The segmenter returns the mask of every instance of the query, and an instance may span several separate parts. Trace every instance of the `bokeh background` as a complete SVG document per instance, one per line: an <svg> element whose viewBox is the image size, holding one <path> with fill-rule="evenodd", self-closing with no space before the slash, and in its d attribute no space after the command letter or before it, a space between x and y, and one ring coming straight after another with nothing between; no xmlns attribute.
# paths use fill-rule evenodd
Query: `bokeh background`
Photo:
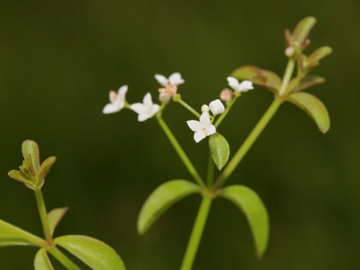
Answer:
<svg viewBox="0 0 360 270"><path fill-rule="evenodd" d="M310 37L312 41L307 53L323 45L332 46L334 53L312 72L327 78L327 82L310 90L327 105L333 125L327 135L321 134L309 116L291 104L284 104L228 182L247 185L256 191L264 201L270 214L271 232L268 250L261 261L256 259L250 231L243 216L230 202L218 198L213 205L200 247L194 269L359 269L360 215L359 139L360 93L358 87L360 51L360 4L358 0L336 1L323 0L267 1L144 1L87 0L69 1L30 1L2 0L0 4L0 170L0 218L40 235L42 231L32 192L8 177L7 172L18 167L22 160L20 148L23 139L34 139L40 144L42 160L53 154L59 158L48 176L43 190L48 209L69 205L70 209L55 234L85 234L101 239L114 247L124 260L129 270L179 269L200 201L200 196L189 197L174 206L141 238L136 231L137 215L147 196L161 183L174 178L191 178L154 119L139 124L134 113L127 110L111 115L102 115L102 108L108 101L108 91L129 84L128 101L137 103L149 90L156 101L158 84L154 79L154 73L167 75L180 71L187 82L179 88L183 98L196 108L218 97L220 90L226 87L226 78L230 72L241 65L252 64L283 74L286 63L283 33L285 28L292 29L301 18L311 15L319 20ZM272 95L266 89L257 88L243 96L221 127L221 133L225 135L235 151L272 101ZM194 118L176 103L166 109L164 117L202 174L206 172L207 142L195 143L185 121ZM35 248L14 247L0 249L0 269L32 269Z"/></svg>

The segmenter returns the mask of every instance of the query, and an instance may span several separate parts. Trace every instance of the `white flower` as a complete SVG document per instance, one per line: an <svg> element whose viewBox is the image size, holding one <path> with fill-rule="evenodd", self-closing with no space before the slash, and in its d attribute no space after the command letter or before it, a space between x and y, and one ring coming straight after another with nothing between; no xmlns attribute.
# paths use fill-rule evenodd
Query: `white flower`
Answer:
<svg viewBox="0 0 360 270"><path fill-rule="evenodd" d="M221 101L218 99L217 99L213 101L209 104L209 107L211 111L214 116L220 114L222 114L225 110L225 108Z"/></svg>
<svg viewBox="0 0 360 270"><path fill-rule="evenodd" d="M121 87L120 87L117 94L115 91L110 91L110 102L112 102L108 104L104 107L103 112L105 114L114 113L119 111L124 108L125 104L125 95L128 89L128 87L129 86L125 85Z"/></svg>
<svg viewBox="0 0 360 270"><path fill-rule="evenodd" d="M173 85L177 86L184 83L184 81L182 78L180 73L178 72L177 72L170 75L169 78L167 78L164 76L159 74L155 74L155 78L162 86L166 87L169 82Z"/></svg>
<svg viewBox="0 0 360 270"><path fill-rule="evenodd" d="M214 125L211 124L210 118L208 113L207 112L203 112L200 117L199 121L193 120L187 121L187 123L190 129L195 132L194 137L194 139L197 143L206 137L216 133L216 129Z"/></svg>
<svg viewBox="0 0 360 270"><path fill-rule="evenodd" d="M170 96L165 93L160 93L159 96L159 101L161 102L168 103L170 101L171 97L172 96Z"/></svg>
<svg viewBox="0 0 360 270"><path fill-rule="evenodd" d="M157 104L153 104L152 100L151 95L152 94L148 93L144 96L143 101L143 103L136 103L131 105L130 108L137 113L138 113L138 121L142 122L152 117L157 113L160 108L161 107Z"/></svg>
<svg viewBox="0 0 360 270"><path fill-rule="evenodd" d="M252 82L247 80L243 81L240 84L239 82L236 78L232 77L227 77L227 80L229 84L235 91L240 92L247 92L249 90L253 89L253 84Z"/></svg>

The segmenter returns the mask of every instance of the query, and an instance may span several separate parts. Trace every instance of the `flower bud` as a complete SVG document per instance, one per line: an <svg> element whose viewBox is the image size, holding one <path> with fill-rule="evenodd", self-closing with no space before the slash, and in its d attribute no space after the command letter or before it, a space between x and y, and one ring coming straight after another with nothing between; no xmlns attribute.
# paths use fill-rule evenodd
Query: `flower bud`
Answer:
<svg viewBox="0 0 360 270"><path fill-rule="evenodd" d="M233 91L229 90L231 89L226 88L222 90L220 94L220 99L225 102L228 102L232 100L234 94Z"/></svg>
<svg viewBox="0 0 360 270"><path fill-rule="evenodd" d="M221 101L218 99L217 99L213 101L209 104L209 107L211 111L214 116L222 113L225 111L225 108Z"/></svg>
<svg viewBox="0 0 360 270"><path fill-rule="evenodd" d="M209 106L205 104L203 106L202 104L201 111L204 112L209 112Z"/></svg>
<svg viewBox="0 0 360 270"><path fill-rule="evenodd" d="M170 101L171 97L168 95L164 93L160 93L159 96L159 101L164 103L168 103Z"/></svg>

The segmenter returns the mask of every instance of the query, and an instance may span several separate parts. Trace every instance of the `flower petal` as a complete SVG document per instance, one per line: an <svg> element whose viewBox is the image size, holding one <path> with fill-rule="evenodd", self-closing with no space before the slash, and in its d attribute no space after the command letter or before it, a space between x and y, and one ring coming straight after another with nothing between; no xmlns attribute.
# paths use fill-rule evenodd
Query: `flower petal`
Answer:
<svg viewBox="0 0 360 270"><path fill-rule="evenodd" d="M215 133L216 133L216 129L214 125L209 125L211 126L208 126L205 130L206 135L209 136Z"/></svg>
<svg viewBox="0 0 360 270"><path fill-rule="evenodd" d="M205 133L203 131L199 131L194 134L194 139L196 142L197 143L206 137Z"/></svg>
<svg viewBox="0 0 360 270"><path fill-rule="evenodd" d="M161 107L157 104L153 104L152 109L150 113L150 117L154 116L159 110L160 108Z"/></svg>
<svg viewBox="0 0 360 270"><path fill-rule="evenodd" d="M213 101L209 104L209 107L213 115L215 115L222 114L225 110L225 108L221 101L218 99L217 99Z"/></svg>
<svg viewBox="0 0 360 270"><path fill-rule="evenodd" d="M116 104L110 103L106 105L103 110L103 113L106 114L114 113L120 111L121 109L123 109Z"/></svg>
<svg viewBox="0 0 360 270"><path fill-rule="evenodd" d="M168 79L164 76L159 74L155 74L155 78L162 86L166 87L167 83L168 83Z"/></svg>
<svg viewBox="0 0 360 270"><path fill-rule="evenodd" d="M239 86L239 91L242 92L247 92L249 90L254 89L253 87L253 83L251 81L245 80L241 82Z"/></svg>
<svg viewBox="0 0 360 270"><path fill-rule="evenodd" d="M138 116L138 121L141 122L145 121L146 120L151 117L149 113L140 113Z"/></svg>
<svg viewBox="0 0 360 270"><path fill-rule="evenodd" d="M152 98L150 93L148 93L144 96L143 100L143 104L148 107L151 107L153 105Z"/></svg>
<svg viewBox="0 0 360 270"><path fill-rule="evenodd" d="M146 108L144 104L140 103L136 103L131 105L130 106L131 110L135 111L136 113L141 114Z"/></svg>
<svg viewBox="0 0 360 270"><path fill-rule="evenodd" d="M196 132L200 130L201 130L201 125L199 121L194 120L191 120L187 121L187 124L192 131Z"/></svg>
<svg viewBox="0 0 360 270"><path fill-rule="evenodd" d="M126 94L128 90L128 86L127 85L123 85L125 86L120 87L118 91L118 95L120 96L123 101L125 101L125 94Z"/></svg>
<svg viewBox="0 0 360 270"><path fill-rule="evenodd" d="M171 74L169 78L169 82L174 85L177 86L184 83L184 80L182 78L180 73L178 72Z"/></svg>
<svg viewBox="0 0 360 270"><path fill-rule="evenodd" d="M238 91L237 89L239 85L239 82L236 78L232 77L227 77L227 82L228 80L229 86L230 86L236 90Z"/></svg>
<svg viewBox="0 0 360 270"><path fill-rule="evenodd" d="M210 118L208 112L203 112L200 117L200 121L201 127L205 128L211 124Z"/></svg>
<svg viewBox="0 0 360 270"><path fill-rule="evenodd" d="M114 103L116 100L118 96L116 92L112 90L111 92L110 90L109 96L109 100L112 102L110 103Z"/></svg>

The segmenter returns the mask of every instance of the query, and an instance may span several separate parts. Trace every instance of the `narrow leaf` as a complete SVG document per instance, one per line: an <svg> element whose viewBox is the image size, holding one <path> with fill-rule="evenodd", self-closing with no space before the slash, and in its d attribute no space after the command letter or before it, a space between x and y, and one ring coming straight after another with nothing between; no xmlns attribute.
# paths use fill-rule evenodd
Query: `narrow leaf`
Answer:
<svg viewBox="0 0 360 270"><path fill-rule="evenodd" d="M36 254L35 258L34 263L35 270L54 270L46 251L44 248L41 248Z"/></svg>
<svg viewBox="0 0 360 270"><path fill-rule="evenodd" d="M109 246L103 242L93 238L87 236L79 235L68 235L59 237L54 240L54 243L64 248L82 261L86 264L91 268L95 270L124 270L125 266L122 260L118 254Z"/></svg>
<svg viewBox="0 0 360 270"><path fill-rule="evenodd" d="M137 227L139 234L144 234L147 230L159 217L163 213L176 202L185 197L191 194L196 193L201 191L200 187L188 181L184 180L171 180L159 186L148 198L145 202L141 210L138 218Z"/></svg>
<svg viewBox="0 0 360 270"><path fill-rule="evenodd" d="M319 129L322 133L326 133L329 130L330 126L330 120L327 109L326 108L324 104L316 97L310 94L303 92L297 92L290 94L287 99L302 109L306 112L313 118Z"/></svg>
<svg viewBox="0 0 360 270"><path fill-rule="evenodd" d="M315 85L320 84L325 82L325 80L323 77L312 75L314 76L307 76L301 79L300 83L291 91L296 92L297 92L308 88Z"/></svg>
<svg viewBox="0 0 360 270"><path fill-rule="evenodd" d="M10 177L21 182L26 183L31 185L32 183L31 179L30 179L23 173L17 170L12 170L8 173L9 177Z"/></svg>
<svg viewBox="0 0 360 270"><path fill-rule="evenodd" d="M31 140L27 140L23 142L22 147L22 151L24 159L29 163L31 167L34 171L32 172L36 175L37 175L39 170L40 165L39 164L39 148L36 142L35 142Z"/></svg>
<svg viewBox="0 0 360 270"><path fill-rule="evenodd" d="M256 249L256 253L259 258L261 258L266 249L268 243L269 229L269 220L267 211L263 203L258 195L254 191L247 187L239 185L232 185L224 188L220 190L219 195L233 202L243 213L247 219L254 239Z"/></svg>
<svg viewBox="0 0 360 270"><path fill-rule="evenodd" d="M46 243L44 240L36 236L13 225L2 220L0 220L0 247L2 246L23 245L39 245L42 243Z"/></svg>
<svg viewBox="0 0 360 270"><path fill-rule="evenodd" d="M297 42L300 47L307 38L311 30L316 23L316 19L313 17L306 17L299 22L295 28L292 35L292 41L295 42Z"/></svg>
<svg viewBox="0 0 360 270"><path fill-rule="evenodd" d="M214 161L214 162L219 170L220 170L225 166L228 161L230 154L230 147L225 137L218 133L214 133L216 134L211 135L209 141L209 145L211 154Z"/></svg>
<svg viewBox="0 0 360 270"><path fill-rule="evenodd" d="M329 47L327 45L316 50L309 56L308 61L309 62L318 62L325 57L332 53L332 49Z"/></svg>
<svg viewBox="0 0 360 270"><path fill-rule="evenodd" d="M230 76L234 77L240 80L249 80L256 84L269 89L272 90L277 91L280 89L281 81L280 77L275 73L271 71L259 68L259 67L251 65L248 65L240 67L239 68L232 72Z"/></svg>
<svg viewBox="0 0 360 270"><path fill-rule="evenodd" d="M37 178L41 179L45 178L47 174L55 162L56 161L56 157L52 156L54 157L50 157L43 161L43 162L40 167L39 172L39 177Z"/></svg>
<svg viewBox="0 0 360 270"><path fill-rule="evenodd" d="M54 231L56 227L68 210L68 207L63 207L65 208L58 208L54 209L47 214L48 218L50 230L52 235L53 235Z"/></svg>

